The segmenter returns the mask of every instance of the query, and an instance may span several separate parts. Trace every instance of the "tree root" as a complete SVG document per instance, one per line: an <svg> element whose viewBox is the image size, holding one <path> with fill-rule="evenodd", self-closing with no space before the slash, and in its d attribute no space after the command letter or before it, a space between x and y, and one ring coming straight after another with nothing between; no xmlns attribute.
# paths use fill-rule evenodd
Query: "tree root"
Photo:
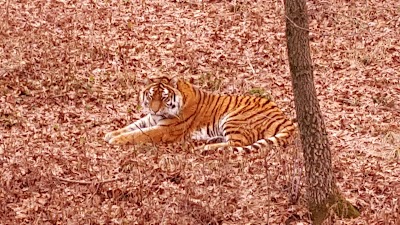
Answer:
<svg viewBox="0 0 400 225"><path fill-rule="evenodd" d="M360 212L348 201L338 192L334 192L325 202L324 204L318 205L310 205L311 217L313 224L318 225L322 224L326 219L336 216L340 218L355 218L359 216Z"/></svg>

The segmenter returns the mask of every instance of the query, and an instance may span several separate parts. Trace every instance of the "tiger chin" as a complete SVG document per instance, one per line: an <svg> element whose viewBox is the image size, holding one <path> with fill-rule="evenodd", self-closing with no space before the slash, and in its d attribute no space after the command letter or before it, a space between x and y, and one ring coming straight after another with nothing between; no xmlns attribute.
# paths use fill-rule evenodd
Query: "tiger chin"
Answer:
<svg viewBox="0 0 400 225"><path fill-rule="evenodd" d="M193 139L210 141L218 139L219 143L206 144L203 150L208 150L224 148L229 148L237 152L248 152L271 146L282 146L288 143L295 129L293 122L287 118L274 102L269 99L253 96L220 95L208 93L197 88L182 79L163 77L151 79L149 84L140 94L139 99L145 112L146 116L123 128L106 134L104 140L113 145L178 142L189 135Z"/></svg>

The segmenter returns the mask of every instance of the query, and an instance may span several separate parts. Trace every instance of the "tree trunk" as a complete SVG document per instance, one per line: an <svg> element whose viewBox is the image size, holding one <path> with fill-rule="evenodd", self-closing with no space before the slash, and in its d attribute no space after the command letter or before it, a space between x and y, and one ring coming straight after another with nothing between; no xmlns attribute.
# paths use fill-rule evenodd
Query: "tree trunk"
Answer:
<svg viewBox="0 0 400 225"><path fill-rule="evenodd" d="M288 51L288 55L293 87L296 112L299 125L300 134L304 158L307 183L307 197L310 211L312 216L313 224L321 224L328 216L331 209L340 217L356 217L359 215L358 211L341 196L335 184L334 177L332 172L331 153L326 130L324 122L319 105L314 84L313 71L310 50L309 41L308 18L305 0L285 0L286 26L286 34Z"/></svg>

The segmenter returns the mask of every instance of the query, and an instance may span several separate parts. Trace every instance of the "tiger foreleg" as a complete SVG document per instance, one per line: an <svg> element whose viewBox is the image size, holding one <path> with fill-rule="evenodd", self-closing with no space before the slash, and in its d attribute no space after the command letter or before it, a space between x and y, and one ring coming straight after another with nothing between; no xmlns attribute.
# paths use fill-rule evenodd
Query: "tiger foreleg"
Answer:
<svg viewBox="0 0 400 225"><path fill-rule="evenodd" d="M108 142L113 138L118 136L122 134L149 127L155 126L157 122L157 120L150 115L148 115L144 117L125 127L111 132L107 133L104 138L105 141Z"/></svg>
<svg viewBox="0 0 400 225"><path fill-rule="evenodd" d="M104 138L105 141L108 142L113 138L122 134L125 133L129 132L131 130L127 127L125 127L123 128L115 131L109 132L107 133Z"/></svg>
<svg viewBox="0 0 400 225"><path fill-rule="evenodd" d="M174 135L173 132L167 130L163 127L156 126L154 127L146 128L128 132L119 135L110 139L108 143L115 145L134 144L153 143L170 142L174 141L181 136L177 135Z"/></svg>

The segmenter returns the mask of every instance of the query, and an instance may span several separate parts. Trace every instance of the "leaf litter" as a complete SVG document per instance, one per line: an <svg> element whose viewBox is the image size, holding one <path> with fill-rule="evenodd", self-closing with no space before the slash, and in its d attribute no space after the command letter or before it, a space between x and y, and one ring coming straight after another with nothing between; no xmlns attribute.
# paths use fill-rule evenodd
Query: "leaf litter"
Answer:
<svg viewBox="0 0 400 225"><path fill-rule="evenodd" d="M40 0L36 1L0 1L0 45L0 141L0 223L5 224L282 224L309 224L310 220L306 208L302 158L298 139L292 146L238 158L229 152L204 154L194 150L187 144L109 147L102 139L105 133L123 126L143 116L137 103L137 96L149 76L159 75L180 76L190 80L203 89L217 93L247 94L253 90L261 90L276 101L291 117L295 115L286 50L284 10L281 1L71 1L67 0L53 1ZM400 10L400 2L392 0L360 2L337 0L329 2L309 1L310 33L316 88L331 141L335 178L345 197L361 210L361 217L351 220L336 219L334 224L398 224L400 220L400 166Z"/></svg>

